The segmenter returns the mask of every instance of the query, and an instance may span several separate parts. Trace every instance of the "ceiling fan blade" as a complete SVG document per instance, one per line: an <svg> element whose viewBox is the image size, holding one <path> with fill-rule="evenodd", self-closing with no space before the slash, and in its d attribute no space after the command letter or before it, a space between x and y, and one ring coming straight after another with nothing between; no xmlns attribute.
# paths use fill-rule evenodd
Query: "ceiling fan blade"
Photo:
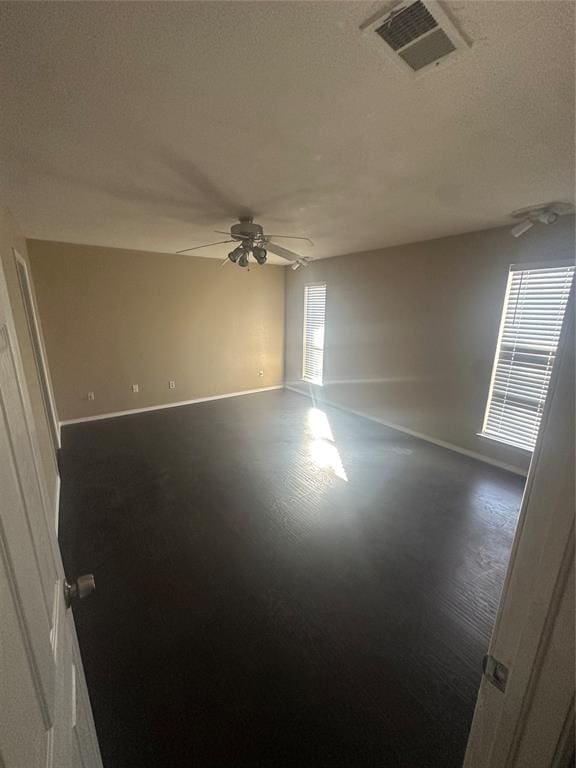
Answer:
<svg viewBox="0 0 576 768"><path fill-rule="evenodd" d="M249 237L248 235L236 234L234 236L234 240L239 240L244 239L251 240L260 239L257 237ZM225 232L220 230L214 230L215 233L224 234L230 234L229 232Z"/></svg>
<svg viewBox="0 0 576 768"><path fill-rule="evenodd" d="M294 236L289 236L274 234L267 234L266 237L270 238L293 239L301 240L307 242L310 246L314 246L314 242L310 238L306 237Z"/></svg>
<svg viewBox="0 0 576 768"><path fill-rule="evenodd" d="M305 259L298 254L275 243L269 242L271 241L266 241L266 248L271 252L291 262L305 262Z"/></svg>
<svg viewBox="0 0 576 768"><path fill-rule="evenodd" d="M311 246L314 246L314 242L310 238L306 237L296 236L290 236L274 234L265 234L260 237L256 237L252 238L239 234L235 235L236 238L243 239L252 239L256 240L261 239L277 238L284 239L293 239L305 241L307 243ZM214 230L215 233L222 234L228 234L230 233L220 230Z"/></svg>
<svg viewBox="0 0 576 768"><path fill-rule="evenodd" d="M235 241L231 239L230 240L220 241L213 243L208 244L194 247L177 251L176 254L180 254L191 251L200 249L214 246L219 244L230 243Z"/></svg>

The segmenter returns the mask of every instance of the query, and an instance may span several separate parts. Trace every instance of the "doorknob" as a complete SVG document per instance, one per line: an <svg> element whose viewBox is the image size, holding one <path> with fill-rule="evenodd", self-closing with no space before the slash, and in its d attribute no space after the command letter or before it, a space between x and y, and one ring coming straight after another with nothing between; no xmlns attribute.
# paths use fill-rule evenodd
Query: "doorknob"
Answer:
<svg viewBox="0 0 576 768"><path fill-rule="evenodd" d="M93 573L80 576L71 584L64 580L64 596L66 607L69 608L71 604L72 599L82 599L88 596L94 592L96 587Z"/></svg>

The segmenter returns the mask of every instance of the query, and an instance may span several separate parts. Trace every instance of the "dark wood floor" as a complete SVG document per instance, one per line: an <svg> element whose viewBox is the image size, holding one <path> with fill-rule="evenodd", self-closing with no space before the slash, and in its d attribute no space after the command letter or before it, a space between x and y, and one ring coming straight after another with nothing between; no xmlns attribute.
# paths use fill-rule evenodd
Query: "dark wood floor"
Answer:
<svg viewBox="0 0 576 768"><path fill-rule="evenodd" d="M519 477L337 410L311 411L311 402L295 393L276 391L64 428L61 542L67 576L93 571L98 591L74 611L105 768L258 768L288 766L303 768L461 767L480 674L508 558L523 485Z"/></svg>

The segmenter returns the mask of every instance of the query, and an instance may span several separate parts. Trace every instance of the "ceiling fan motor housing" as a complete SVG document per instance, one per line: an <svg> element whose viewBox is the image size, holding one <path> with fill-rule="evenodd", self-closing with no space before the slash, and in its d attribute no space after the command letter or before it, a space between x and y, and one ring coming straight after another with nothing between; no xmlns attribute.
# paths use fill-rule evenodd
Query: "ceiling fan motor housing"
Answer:
<svg viewBox="0 0 576 768"><path fill-rule="evenodd" d="M233 225L232 224L230 232L231 236L234 240L244 240L242 239L258 240L263 238L263 229L261 225L255 223L251 220L245 220Z"/></svg>

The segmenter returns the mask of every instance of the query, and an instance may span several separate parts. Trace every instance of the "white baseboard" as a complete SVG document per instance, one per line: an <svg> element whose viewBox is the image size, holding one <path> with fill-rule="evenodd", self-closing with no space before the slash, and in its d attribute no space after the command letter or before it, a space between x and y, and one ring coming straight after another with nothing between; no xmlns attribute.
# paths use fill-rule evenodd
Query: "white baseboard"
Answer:
<svg viewBox="0 0 576 768"><path fill-rule="evenodd" d="M284 389L283 385L278 385L267 387L235 392L199 398L159 405L108 413L61 421L59 426L64 426L68 425L114 418L122 416L172 408L188 405L252 394L275 390Z"/></svg>
<svg viewBox="0 0 576 768"><path fill-rule="evenodd" d="M411 436L453 451L469 457L506 470L518 475L525 477L529 471L498 460L432 437L387 421L379 417L361 411L355 410L324 398L316 398L318 402L354 415L362 417ZM292 385L285 384L284 388L311 399L315 399L308 393Z"/></svg>

